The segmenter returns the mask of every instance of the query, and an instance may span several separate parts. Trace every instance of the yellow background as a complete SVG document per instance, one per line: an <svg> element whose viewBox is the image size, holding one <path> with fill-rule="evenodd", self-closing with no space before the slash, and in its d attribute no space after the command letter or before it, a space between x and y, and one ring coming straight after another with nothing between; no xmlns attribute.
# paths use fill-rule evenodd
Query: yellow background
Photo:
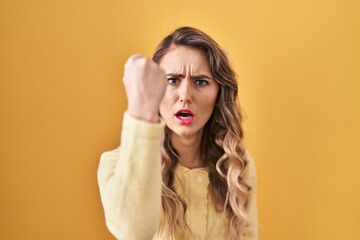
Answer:
<svg viewBox="0 0 360 240"><path fill-rule="evenodd" d="M210 35L227 50L239 76L240 98L247 117L245 124L247 145L256 160L258 176L258 206L261 225L260 240L310 240L314 239L339 240L360 240L360 234L360 40L360 0L321 0L289 1L284 0L194 1L155 0L151 1L79 0L72 1L0 0L0 141L0 240L34 239L38 240L89 239L113 239L106 229L96 179L96 173L100 152L116 147L119 143L122 114L126 107L125 93L121 83L123 63L130 54L138 52L150 56L160 39L177 27L187 25L198 27Z"/></svg>

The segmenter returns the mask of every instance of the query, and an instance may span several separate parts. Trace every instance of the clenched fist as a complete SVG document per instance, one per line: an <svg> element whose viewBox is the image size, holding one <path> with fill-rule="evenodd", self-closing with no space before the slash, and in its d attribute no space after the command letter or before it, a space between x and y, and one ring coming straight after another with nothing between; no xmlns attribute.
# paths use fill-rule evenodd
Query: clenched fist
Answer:
<svg viewBox="0 0 360 240"><path fill-rule="evenodd" d="M147 58L139 54L137 54L130 57L125 63L123 80L128 100L128 105L127 112L132 116L150 122L158 122L159 120L158 112L160 103L165 93L167 82L165 72L158 64Z"/></svg>

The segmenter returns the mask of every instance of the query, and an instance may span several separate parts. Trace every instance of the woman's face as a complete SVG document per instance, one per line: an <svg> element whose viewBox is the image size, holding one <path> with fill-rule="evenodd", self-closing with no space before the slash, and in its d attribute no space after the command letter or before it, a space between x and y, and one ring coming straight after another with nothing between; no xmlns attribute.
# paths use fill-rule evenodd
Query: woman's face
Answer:
<svg viewBox="0 0 360 240"><path fill-rule="evenodd" d="M161 59L159 64L165 71L168 81L168 87L160 105L160 113L166 124L175 134L183 137L196 136L201 137L203 128L212 114L216 101L217 96L219 89L219 84L213 79L207 59L204 53L199 50L182 46L177 46L170 49Z"/></svg>

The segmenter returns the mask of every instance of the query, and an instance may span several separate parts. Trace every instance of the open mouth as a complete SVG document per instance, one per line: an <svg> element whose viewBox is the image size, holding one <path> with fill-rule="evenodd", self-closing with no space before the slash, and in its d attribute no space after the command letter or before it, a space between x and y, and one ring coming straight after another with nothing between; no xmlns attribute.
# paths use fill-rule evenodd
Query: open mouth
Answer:
<svg viewBox="0 0 360 240"><path fill-rule="evenodd" d="M190 119L193 115L189 113L183 112L179 112L181 113L176 114L177 117L181 119Z"/></svg>
<svg viewBox="0 0 360 240"><path fill-rule="evenodd" d="M189 124L194 120L194 116L195 116L190 110L186 109L182 109L178 111L175 115L177 119L178 119L180 123L185 124Z"/></svg>

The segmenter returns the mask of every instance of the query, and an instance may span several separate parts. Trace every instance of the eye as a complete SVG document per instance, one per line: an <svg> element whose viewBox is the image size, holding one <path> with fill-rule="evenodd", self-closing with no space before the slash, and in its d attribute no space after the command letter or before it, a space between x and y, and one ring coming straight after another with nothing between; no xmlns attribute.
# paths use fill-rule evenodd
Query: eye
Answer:
<svg viewBox="0 0 360 240"><path fill-rule="evenodd" d="M168 83L171 85L177 85L179 83L179 79L175 78L171 77L173 78L168 78Z"/></svg>
<svg viewBox="0 0 360 240"><path fill-rule="evenodd" d="M203 87L203 86L207 86L209 84L208 81L204 80L196 80L195 83L195 85Z"/></svg>

